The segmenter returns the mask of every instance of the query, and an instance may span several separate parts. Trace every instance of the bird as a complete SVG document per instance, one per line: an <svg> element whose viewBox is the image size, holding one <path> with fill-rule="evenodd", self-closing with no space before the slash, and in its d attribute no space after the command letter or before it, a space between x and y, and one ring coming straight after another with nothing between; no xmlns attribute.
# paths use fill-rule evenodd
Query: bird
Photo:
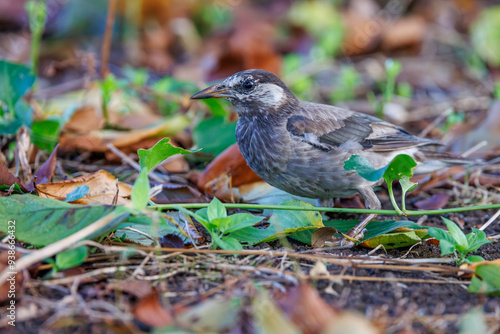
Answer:
<svg viewBox="0 0 500 334"><path fill-rule="evenodd" d="M367 159L376 170L385 166L395 157L400 154L405 154L414 158L418 165L417 170L427 172L439 169L454 163L464 163L464 159L435 151L439 141L415 136L403 128L370 115L334 106L299 100L279 77L272 73L261 69L250 69L233 74L219 83L202 90L192 96L191 99L221 98L230 102L239 114L235 132L237 143L244 158L251 169L266 182L275 187L294 195L316 199L321 207L323 203L333 203L333 198L350 196L359 193L364 200L366 209L376 210L381 209L381 203L373 189L384 181L369 181L358 175L357 171L346 171L343 164L355 154ZM377 216L371 213L342 238L336 240L335 245L354 245L354 241L361 239L367 224Z"/></svg>

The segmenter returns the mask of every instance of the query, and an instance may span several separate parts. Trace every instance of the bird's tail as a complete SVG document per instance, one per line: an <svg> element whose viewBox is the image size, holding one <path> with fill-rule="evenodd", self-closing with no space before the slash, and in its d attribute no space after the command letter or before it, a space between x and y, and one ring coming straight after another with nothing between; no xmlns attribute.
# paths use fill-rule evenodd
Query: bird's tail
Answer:
<svg viewBox="0 0 500 334"><path fill-rule="evenodd" d="M430 173L438 170L444 168L452 166L457 165L471 166L484 164L485 160L472 157L462 157L462 156L444 152L439 152L428 150L420 150L417 159L422 161L417 167L414 174L421 174Z"/></svg>

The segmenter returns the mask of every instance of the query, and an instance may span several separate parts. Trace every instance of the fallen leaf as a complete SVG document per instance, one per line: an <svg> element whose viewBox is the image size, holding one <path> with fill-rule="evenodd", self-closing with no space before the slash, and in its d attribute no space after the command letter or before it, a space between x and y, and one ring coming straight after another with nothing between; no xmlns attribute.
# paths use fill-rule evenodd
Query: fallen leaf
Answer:
<svg viewBox="0 0 500 334"><path fill-rule="evenodd" d="M86 105L76 110L65 125L62 130L63 133L67 133L71 132L77 134L85 134L95 130L99 130L103 129L105 124L105 120L101 113L96 110L93 106Z"/></svg>
<svg viewBox="0 0 500 334"><path fill-rule="evenodd" d="M36 186L37 194L41 197L62 200L66 199L67 195L80 186L85 185L89 187L88 193L82 198L71 203L75 204L88 204L93 203L112 204L118 189L118 199L116 204L121 205L131 206L130 196L132 189L129 185L119 182L117 184L117 179L111 174L104 170L100 170L95 173L79 177L71 180L42 184Z"/></svg>
<svg viewBox="0 0 500 334"><path fill-rule="evenodd" d="M312 233L311 240L311 246L316 248L321 247L325 244L326 241L332 238L332 236L338 232L334 227L326 226L318 229Z"/></svg>
<svg viewBox="0 0 500 334"><path fill-rule="evenodd" d="M157 292L152 292L146 296L141 299L134 308L133 313L136 319L149 326L154 327L163 327L169 325L173 323L173 318L172 313L165 309L161 303Z"/></svg>
<svg viewBox="0 0 500 334"><path fill-rule="evenodd" d="M174 135L183 130L189 125L189 118L184 115L179 114L170 118L157 123L151 124L145 127L126 131L110 130L94 131L84 134L66 133L62 133L59 140L61 147L61 151L66 152L70 152L76 149L94 152L106 152L108 149L107 145L111 144L120 149L126 149L131 146L146 139L155 138L169 137Z"/></svg>
<svg viewBox="0 0 500 334"><path fill-rule="evenodd" d="M385 28L382 36L381 47L385 50L392 50L406 48L410 48L413 50L418 50L424 39L427 33L427 21L420 16L414 15L412 16L405 16L401 17L391 24L390 29L389 27Z"/></svg>
<svg viewBox="0 0 500 334"><path fill-rule="evenodd" d="M445 207L448 202L450 197L451 197L449 194L445 193L437 193L425 199L415 202L414 205L418 208L422 210L436 210Z"/></svg>
<svg viewBox="0 0 500 334"><path fill-rule="evenodd" d="M12 185L16 183L20 186L23 191L26 191L22 183L22 181L9 171L7 167L2 164L0 164L0 185L5 185L10 187Z"/></svg>
<svg viewBox="0 0 500 334"><path fill-rule="evenodd" d="M338 317L339 313L321 298L317 290L307 283L304 283L298 286L290 288L286 293L276 293L274 297L277 304L292 321L300 329L301 333L322 333L330 323Z"/></svg>
<svg viewBox="0 0 500 334"><path fill-rule="evenodd" d="M213 191L208 184L224 175L231 178L231 184L233 187L237 187L243 184L247 184L261 180L259 176L254 173L247 164L241 153L241 152L237 144L233 144L216 157L205 169L203 173L199 177L197 185L201 191Z"/></svg>
<svg viewBox="0 0 500 334"><path fill-rule="evenodd" d="M184 242L178 235L174 234L166 234L159 240L161 247L166 248L184 248Z"/></svg>
<svg viewBox="0 0 500 334"><path fill-rule="evenodd" d="M495 264L500 267L500 259L494 259L496 260L487 261L483 261L475 262L471 264L463 263L465 264L460 265L460 269L464 269L468 270L475 271L476 267L480 265L489 264ZM465 278L469 278L473 276L475 274L471 273L467 273L459 272L458 275Z"/></svg>
<svg viewBox="0 0 500 334"><path fill-rule="evenodd" d="M57 154L59 143L54 149L49 157L40 167L35 173L34 177L26 187L29 192L36 190L34 186L35 178L37 184L49 183L52 179L56 168Z"/></svg>

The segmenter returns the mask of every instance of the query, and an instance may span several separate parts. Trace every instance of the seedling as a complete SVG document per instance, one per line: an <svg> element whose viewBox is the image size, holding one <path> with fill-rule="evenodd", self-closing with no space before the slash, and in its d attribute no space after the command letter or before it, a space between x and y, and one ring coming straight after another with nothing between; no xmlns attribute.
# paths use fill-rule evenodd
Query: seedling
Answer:
<svg viewBox="0 0 500 334"><path fill-rule="evenodd" d="M336 88L332 93L331 98L333 102L346 101L352 100L355 95L355 90L361 81L360 76L356 70L352 65L346 65L348 66L343 66L340 72L339 82Z"/></svg>
<svg viewBox="0 0 500 334"><path fill-rule="evenodd" d="M386 77L386 81L380 87L383 93L383 101L376 98L374 92L369 92L367 97L374 110L377 117L382 118L384 117L384 109L385 105L391 101L395 93L396 85L396 79L401 71L402 67L400 61L395 61L391 59L387 59L385 63Z"/></svg>
<svg viewBox="0 0 500 334"><path fill-rule="evenodd" d="M151 148L146 150L142 149L138 149L139 160L141 171L133 186L131 196L132 204L135 209L141 210L145 208L149 200L149 195L150 187L148 175L155 167L169 157L178 154L183 154L192 153L192 152L184 149L172 146L169 142L170 138L164 138L158 142Z"/></svg>
<svg viewBox="0 0 500 334"><path fill-rule="evenodd" d="M428 230L429 235L439 240L440 247L442 256L452 254L455 256L457 265L460 265L464 263L471 263L485 260L481 257L476 255L466 257L468 253L475 251L485 244L491 243L493 241L488 240L484 231L479 230L475 228L472 228L472 232L466 235L462 231L455 223L448 219L442 217L449 231L434 227L430 227Z"/></svg>
<svg viewBox="0 0 500 334"><path fill-rule="evenodd" d="M397 156L387 165L379 169L375 169L368 160L357 155L353 155L349 160L345 161L344 165L344 169L349 171L354 170L362 177L373 182L378 181L381 177L386 181L391 202L394 208L401 216L406 212L405 199L406 193L412 191L416 188L417 184L410 181L414 170L417 165L413 158L407 155L402 154ZM403 210L400 209L396 202L393 191L393 181L398 180L399 178L402 189L402 206Z"/></svg>
<svg viewBox="0 0 500 334"><path fill-rule="evenodd" d="M239 213L228 216L224 205L216 198L214 198L206 209L202 209L194 213L182 207L178 207L179 210L193 217L204 226L210 235L212 240L212 248L218 247L225 250L243 250L241 243L235 238L231 236L231 233L250 227L262 221L264 217L258 216L254 216L251 214L243 213Z"/></svg>
<svg viewBox="0 0 500 334"><path fill-rule="evenodd" d="M28 12L30 29L32 34L31 44L30 59L31 57L32 74L36 76L38 72L38 61L39 57L40 43L43 32L47 14L47 9L46 5L45 0L40 0L36 1L32 0L26 3L25 7L27 12Z"/></svg>

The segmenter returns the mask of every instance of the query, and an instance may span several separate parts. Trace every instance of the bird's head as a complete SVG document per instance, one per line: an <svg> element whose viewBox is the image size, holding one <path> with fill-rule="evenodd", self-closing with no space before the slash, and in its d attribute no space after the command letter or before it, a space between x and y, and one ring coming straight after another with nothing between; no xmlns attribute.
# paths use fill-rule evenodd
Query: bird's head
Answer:
<svg viewBox="0 0 500 334"><path fill-rule="evenodd" d="M285 104L298 101L288 88L277 76L270 72L263 70L253 69L236 73L226 79L222 82L209 87L193 95L190 99L224 98L236 106L239 111L251 109L257 109L268 110L277 109Z"/></svg>

